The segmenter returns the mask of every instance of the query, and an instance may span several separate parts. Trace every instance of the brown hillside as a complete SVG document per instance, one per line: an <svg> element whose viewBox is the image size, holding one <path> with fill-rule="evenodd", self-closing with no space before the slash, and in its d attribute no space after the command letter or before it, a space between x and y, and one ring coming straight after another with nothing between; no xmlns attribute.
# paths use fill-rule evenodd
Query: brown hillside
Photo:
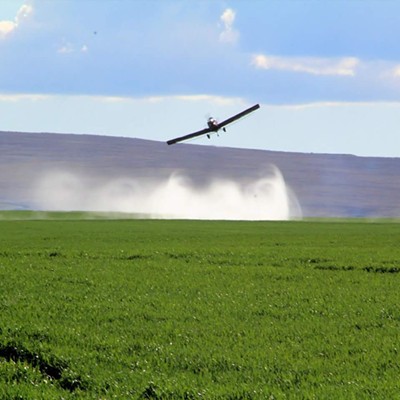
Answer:
<svg viewBox="0 0 400 400"><path fill-rule="evenodd" d="M101 182L119 178L146 178L151 179L168 177L173 172L180 171L190 178L195 185L202 185L215 178L227 178L242 182L260 178L264 169L273 164L279 168L286 182L295 193L305 216L330 217L398 217L400 213L400 158L376 158L341 155L292 153L181 144L170 146L160 142L137 139L88 135L0 132L0 207L13 209L38 207L32 195L33 186L41 175L50 171L68 171Z"/></svg>

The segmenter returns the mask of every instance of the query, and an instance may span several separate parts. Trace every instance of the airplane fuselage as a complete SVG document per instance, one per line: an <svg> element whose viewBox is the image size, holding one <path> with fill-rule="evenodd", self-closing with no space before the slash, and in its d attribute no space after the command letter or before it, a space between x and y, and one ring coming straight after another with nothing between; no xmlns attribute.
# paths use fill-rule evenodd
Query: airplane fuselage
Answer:
<svg viewBox="0 0 400 400"><path fill-rule="evenodd" d="M207 122L208 128L213 131L216 132L218 131L219 127L218 123L214 118L210 117Z"/></svg>

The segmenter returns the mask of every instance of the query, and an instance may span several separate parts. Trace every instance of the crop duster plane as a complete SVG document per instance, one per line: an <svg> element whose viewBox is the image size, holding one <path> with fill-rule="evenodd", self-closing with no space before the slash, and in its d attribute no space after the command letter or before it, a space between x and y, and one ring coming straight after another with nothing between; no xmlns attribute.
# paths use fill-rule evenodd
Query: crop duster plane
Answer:
<svg viewBox="0 0 400 400"><path fill-rule="evenodd" d="M259 103L225 120L219 123L217 120L212 117L209 118L207 122L208 128L195 132L189 134L184 136L173 139L167 141L167 144L170 145L193 138L199 136L206 134L209 139L211 133L216 133L222 128L225 133L226 131L225 126L231 123L260 108Z"/></svg>

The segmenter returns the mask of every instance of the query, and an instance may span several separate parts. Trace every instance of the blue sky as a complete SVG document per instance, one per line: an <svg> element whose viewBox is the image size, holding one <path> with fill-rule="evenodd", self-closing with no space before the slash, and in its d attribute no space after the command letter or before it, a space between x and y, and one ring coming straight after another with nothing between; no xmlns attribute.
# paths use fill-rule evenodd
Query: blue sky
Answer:
<svg viewBox="0 0 400 400"><path fill-rule="evenodd" d="M132 0L0 0L0 130L71 133L86 133L133 137L163 141L203 128L208 115L223 119L255 103L260 103L261 109L228 129L228 133L212 139L201 138L191 143L272 150L323 153L342 153L370 156L400 157L400 46L400 2L371 0L289 0L220 1Z"/></svg>

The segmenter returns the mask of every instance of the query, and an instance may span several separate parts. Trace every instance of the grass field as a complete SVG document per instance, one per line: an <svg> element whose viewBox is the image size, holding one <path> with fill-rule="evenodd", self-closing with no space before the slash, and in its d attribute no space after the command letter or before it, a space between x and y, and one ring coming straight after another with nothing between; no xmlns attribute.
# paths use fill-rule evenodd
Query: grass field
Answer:
<svg viewBox="0 0 400 400"><path fill-rule="evenodd" d="M19 220L16 214L6 214L10 217L0 221L0 399L7 399L259 399L400 399L400 223L390 222L231 222L132 220L87 220L62 218L58 220Z"/></svg>

